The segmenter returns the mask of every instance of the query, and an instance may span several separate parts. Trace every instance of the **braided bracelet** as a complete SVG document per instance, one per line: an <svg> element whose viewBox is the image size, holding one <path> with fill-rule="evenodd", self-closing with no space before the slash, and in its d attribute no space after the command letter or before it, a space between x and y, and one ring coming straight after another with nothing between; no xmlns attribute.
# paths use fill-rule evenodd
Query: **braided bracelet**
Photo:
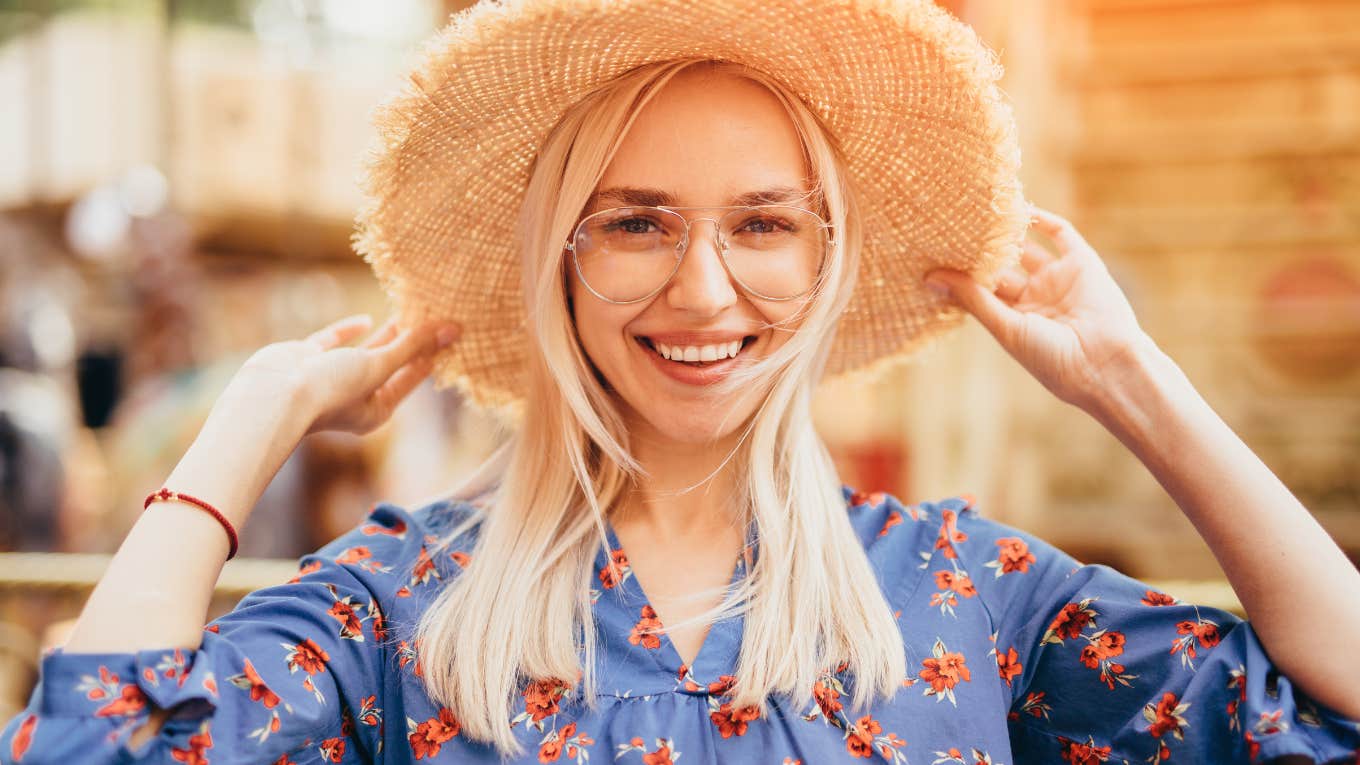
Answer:
<svg viewBox="0 0 1360 765"><path fill-rule="evenodd" d="M144 502L144 511L155 501L168 501L175 500L192 504L206 511L220 523L228 536L230 546L227 560L231 559L236 555L238 547L238 539L236 530L223 514L207 502L189 495L163 488L148 495Z"/></svg>

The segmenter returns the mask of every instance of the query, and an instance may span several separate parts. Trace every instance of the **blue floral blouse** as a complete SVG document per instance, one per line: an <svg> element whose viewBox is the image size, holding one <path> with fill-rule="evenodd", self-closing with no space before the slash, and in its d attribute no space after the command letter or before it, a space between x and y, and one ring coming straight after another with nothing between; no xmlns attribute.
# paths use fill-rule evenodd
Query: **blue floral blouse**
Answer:
<svg viewBox="0 0 1360 765"><path fill-rule="evenodd" d="M511 723L527 750L523 762L663 764L680 761L817 765L871 759L920 764L1259 762L1292 753L1320 762L1356 762L1360 726L1310 701L1275 669L1250 625L1226 612L1182 603L1102 565L1082 565L1036 537L979 516L968 495L907 506L887 495L845 491L848 513L901 626L909 671L895 697L856 716L847 702L854 677L831 667L799 703L773 699L766 717L728 701L743 628L741 616L713 624L692 666L684 665L667 637L645 631L659 624L611 528L592 580L599 644L600 699L592 712L558 681L528 682ZM355 529L304 559L293 581L253 593L207 628L199 649L100 654L49 653L29 705L0 733L0 761L7 763L323 763L498 762L495 751L467 739L451 711L432 703L421 682L422 666L408 632L434 595L468 564L476 530L435 556L432 545L472 508L443 500L412 512L382 503ZM135 752L126 744L153 706L175 710L158 735Z"/></svg>

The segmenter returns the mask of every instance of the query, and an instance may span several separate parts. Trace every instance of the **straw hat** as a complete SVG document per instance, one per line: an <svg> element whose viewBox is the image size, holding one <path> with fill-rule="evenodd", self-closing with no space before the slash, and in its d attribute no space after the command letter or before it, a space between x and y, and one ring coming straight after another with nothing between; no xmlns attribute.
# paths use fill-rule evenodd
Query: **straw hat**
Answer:
<svg viewBox="0 0 1360 765"><path fill-rule="evenodd" d="M378 140L365 168L366 204L358 216L354 247L369 262L404 323L441 318L462 324L462 336L435 359L435 386L457 386L482 407L513 406L521 398L527 349L514 226L537 148L566 109L602 83L641 64L693 57L723 59L752 66L783 82L819 115L843 148L861 203L866 241L854 300L843 316L826 372L831 376L905 359L965 318L964 312L923 287L922 275L940 265L974 273L981 283L994 287L1003 267L1017 262L1028 216L1018 177L1020 154L1010 105L997 85L1002 67L973 31L928 0L507 0L481 3L456 15L430 42L401 94L377 111Z"/></svg>

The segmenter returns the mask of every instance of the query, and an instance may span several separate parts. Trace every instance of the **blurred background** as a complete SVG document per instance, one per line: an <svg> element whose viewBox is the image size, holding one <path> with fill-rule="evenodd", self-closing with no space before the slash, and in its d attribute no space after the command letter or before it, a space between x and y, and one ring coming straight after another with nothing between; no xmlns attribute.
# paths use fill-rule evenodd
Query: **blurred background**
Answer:
<svg viewBox="0 0 1360 765"><path fill-rule="evenodd" d="M466 2L418 0L0 0L0 720L20 710L32 685L39 650L56 642L142 506L187 449L221 388L249 353L270 341L303 335L350 312L386 316L384 297L349 241L371 109L395 91L421 42ZM1000 52L1020 125L1027 197L1072 219L1103 256L1149 334L1175 359L1216 410L1316 515L1354 560L1360 560L1360 5L1349 0L957 0L942 3ZM1087 415L1052 398L972 320L928 355L870 385L846 381L824 388L816 416L848 484L893 492L908 503L970 493L983 513L1045 537L1084 561L1106 563L1196 601L1237 607L1208 548L1141 464ZM426 381L381 430L364 439L322 433L306 438L276 477L242 533L241 556L224 571L214 616L247 591L291 577L294 559L344 532L380 500L415 506L456 485L505 435L494 422Z"/></svg>

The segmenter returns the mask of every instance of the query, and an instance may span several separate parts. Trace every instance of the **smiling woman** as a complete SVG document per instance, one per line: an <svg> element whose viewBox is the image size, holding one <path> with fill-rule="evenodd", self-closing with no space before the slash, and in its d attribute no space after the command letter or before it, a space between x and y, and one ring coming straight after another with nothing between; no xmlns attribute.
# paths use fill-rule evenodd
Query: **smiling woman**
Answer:
<svg viewBox="0 0 1360 765"><path fill-rule="evenodd" d="M879 757L895 763L1212 762L1305 754L1320 762L1352 758L1360 742L1353 643L1360 638L1360 575L1147 338L1094 250L1060 217L1035 209L1033 220L1058 253L1022 242L1029 211L1019 194L1014 133L990 54L967 29L927 0L866 0L810 5L800 0L506 0L472 8L436 40L406 93L383 111L358 243L402 314L352 349L368 322L342 321L301 341L268 345L242 369L192 449L114 559L64 650L47 657L35 699L0 735L0 753L16 761L449 762L779 762L796 765ZM968 495L914 503L841 485L808 409L822 377L903 359L967 312L1051 392L1096 417L1144 460L1206 535L1260 629L1226 612L1185 603L1103 566L1083 565L1028 533L982 518ZM518 417L512 440L452 496L411 511L381 503L361 526L307 558L291 583L257 592L202 631L197 620L236 525L301 434L318 429L371 430L432 368L438 381ZM462 325L456 344L414 327L433 317ZM200 508L170 502L187 485Z"/></svg>

